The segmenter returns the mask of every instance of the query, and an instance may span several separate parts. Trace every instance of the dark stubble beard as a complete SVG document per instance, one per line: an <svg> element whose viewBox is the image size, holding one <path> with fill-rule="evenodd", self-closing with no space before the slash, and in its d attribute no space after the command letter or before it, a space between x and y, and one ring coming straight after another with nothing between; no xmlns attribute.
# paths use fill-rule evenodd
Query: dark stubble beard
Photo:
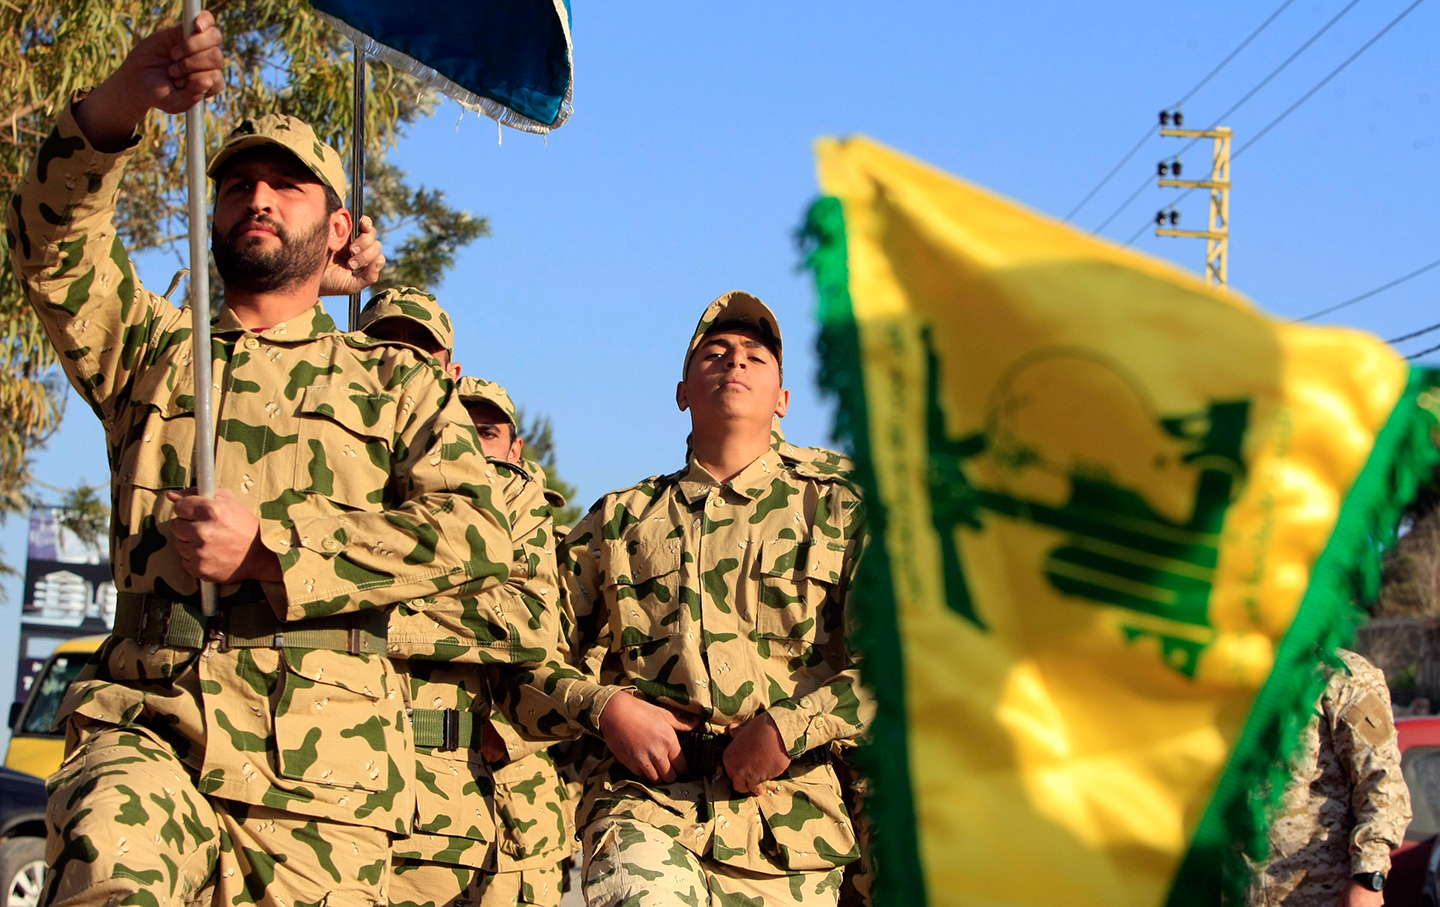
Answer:
<svg viewBox="0 0 1440 907"><path fill-rule="evenodd" d="M328 218L322 220L307 234L296 239L278 223L263 214L245 219L233 227L223 241L216 231L212 230L212 251L217 269L227 290L254 293L274 292L312 278L321 270L329 254L327 239L329 228ZM273 230L281 242L280 248L272 252L263 251L258 241L247 238L241 241L240 232L256 222L265 224Z"/></svg>

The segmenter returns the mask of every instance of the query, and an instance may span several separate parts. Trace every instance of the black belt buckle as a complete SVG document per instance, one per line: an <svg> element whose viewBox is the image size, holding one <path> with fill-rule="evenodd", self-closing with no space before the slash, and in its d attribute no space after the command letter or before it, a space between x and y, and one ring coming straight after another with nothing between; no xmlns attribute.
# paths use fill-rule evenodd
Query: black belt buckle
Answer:
<svg viewBox="0 0 1440 907"><path fill-rule="evenodd" d="M714 774L723 764L723 754L731 739L728 734L716 734L705 731L690 731L679 734L679 741L687 768L686 778L707 778Z"/></svg>
<svg viewBox="0 0 1440 907"><path fill-rule="evenodd" d="M447 750L458 750L460 746L460 711L455 709L444 709L442 723L442 739L440 749Z"/></svg>

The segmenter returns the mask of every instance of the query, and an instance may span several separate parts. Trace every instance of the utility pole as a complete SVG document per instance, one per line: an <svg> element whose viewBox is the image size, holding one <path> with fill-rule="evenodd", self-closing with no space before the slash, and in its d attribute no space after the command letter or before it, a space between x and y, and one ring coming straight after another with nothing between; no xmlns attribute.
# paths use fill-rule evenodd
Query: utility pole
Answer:
<svg viewBox="0 0 1440 907"><path fill-rule="evenodd" d="M1159 186L1177 188L1201 188L1210 190L1209 222L1207 230L1178 230L1179 213L1172 207L1156 213L1157 236L1207 239L1205 278L1207 284L1226 288L1228 277L1229 200L1231 185L1230 167L1232 130L1222 126L1211 130L1182 129L1183 115L1179 110L1160 112L1160 133L1162 137L1209 138L1214 140L1212 172L1208 180L1180 180L1181 164L1178 158L1168 163L1163 161L1158 164Z"/></svg>

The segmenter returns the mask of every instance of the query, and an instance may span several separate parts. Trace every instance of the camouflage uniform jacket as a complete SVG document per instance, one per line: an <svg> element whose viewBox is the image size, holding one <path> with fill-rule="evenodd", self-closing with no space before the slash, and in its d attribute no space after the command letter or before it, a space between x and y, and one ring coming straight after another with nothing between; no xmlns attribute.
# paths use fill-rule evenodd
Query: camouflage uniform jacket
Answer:
<svg viewBox="0 0 1440 907"><path fill-rule="evenodd" d="M450 382L433 362L341 331L319 306L256 334L223 306L213 323L217 487L230 488L261 520L261 542L279 557L284 581L220 586L220 607L232 637L242 622L258 637L281 628L294 639L317 619L357 622L375 616L383 633L385 607L457 586L481 588L505 581L511 541L505 517L489 500L499 479L487 462ZM214 638L220 621L210 621L204 647L176 645L168 615L148 641L115 637L106 644L92 678L72 688L67 701L73 748L88 723L137 726L174 747L206 795L396 831L407 831L414 813L410 736L403 719L403 690L385 655L289 645L231 648ZM67 107L7 210L12 261L73 385L104 423L112 472L112 566L122 596L195 603L199 584L185 568L168 534L174 510L164 493L190 487L195 413L190 314L142 287L112 224L127 151L103 154L88 145Z"/></svg>
<svg viewBox="0 0 1440 907"><path fill-rule="evenodd" d="M1389 694L1383 674L1357 653L1339 650L1344 666L1333 671L1290 764L1291 772L1278 813L1269 830L1269 859L1257 868L1249 899L1250 905L1337 905L1355 873L1390 871L1390 851L1401 844L1411 816L1409 794L1401 772L1397 736L1391 715Z"/></svg>
<svg viewBox="0 0 1440 907"><path fill-rule="evenodd" d="M846 640L846 602L855 566L865 539L860 495L846 480L770 449L727 483L719 483L692 459L686 469L604 496L569 535L561 553L568 667L550 666L536 673L536 698L517 709L527 731L558 733L565 724L599 735L598 716L611 696L628 687L652 702L705 718L701 729L722 735L730 724L769 711L792 758L862 733L872 707L859 685ZM754 796L735 793L722 769L705 778L652 785L640 782L608 754L589 776L576 824L582 829L604 815L626 815L672 832L683 847L725 864L760 872L830 869L856 857L853 831L832 765L798 762Z"/></svg>
<svg viewBox="0 0 1440 907"><path fill-rule="evenodd" d="M534 666L554 657L558 642L558 582L550 513L542 485L521 468L500 460L490 460L504 481L498 497L512 526L513 556L508 583L474 596L429 598L402 604L391 615L389 650L408 686L407 700L415 717L451 709L466 713L467 739L448 748L416 720L417 772L415 832L395 845L395 857L502 871L551 866L570 853L573 836L562 805L565 796L556 768L541 744L516 740L499 715L495 716L512 758L505 766L487 766L480 753L480 731L492 715L492 692L501 682L505 666Z"/></svg>

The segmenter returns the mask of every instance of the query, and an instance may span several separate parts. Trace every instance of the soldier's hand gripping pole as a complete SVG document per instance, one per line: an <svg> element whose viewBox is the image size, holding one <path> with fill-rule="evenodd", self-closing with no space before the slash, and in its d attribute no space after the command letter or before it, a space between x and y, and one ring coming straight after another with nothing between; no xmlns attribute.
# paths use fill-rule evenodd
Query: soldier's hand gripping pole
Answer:
<svg viewBox="0 0 1440 907"><path fill-rule="evenodd" d="M214 459L215 454L212 397L212 373L208 255L207 244L208 223L206 209L207 196L204 121L204 101L202 97L186 113L186 130L190 257L190 300L193 322L193 365L195 385L195 434L194 467L197 489L200 495L213 498L215 494ZM217 613L216 587L212 582L200 581L202 614L210 617ZM200 0L184 0L184 32L187 37L194 33L196 19L201 9Z"/></svg>

